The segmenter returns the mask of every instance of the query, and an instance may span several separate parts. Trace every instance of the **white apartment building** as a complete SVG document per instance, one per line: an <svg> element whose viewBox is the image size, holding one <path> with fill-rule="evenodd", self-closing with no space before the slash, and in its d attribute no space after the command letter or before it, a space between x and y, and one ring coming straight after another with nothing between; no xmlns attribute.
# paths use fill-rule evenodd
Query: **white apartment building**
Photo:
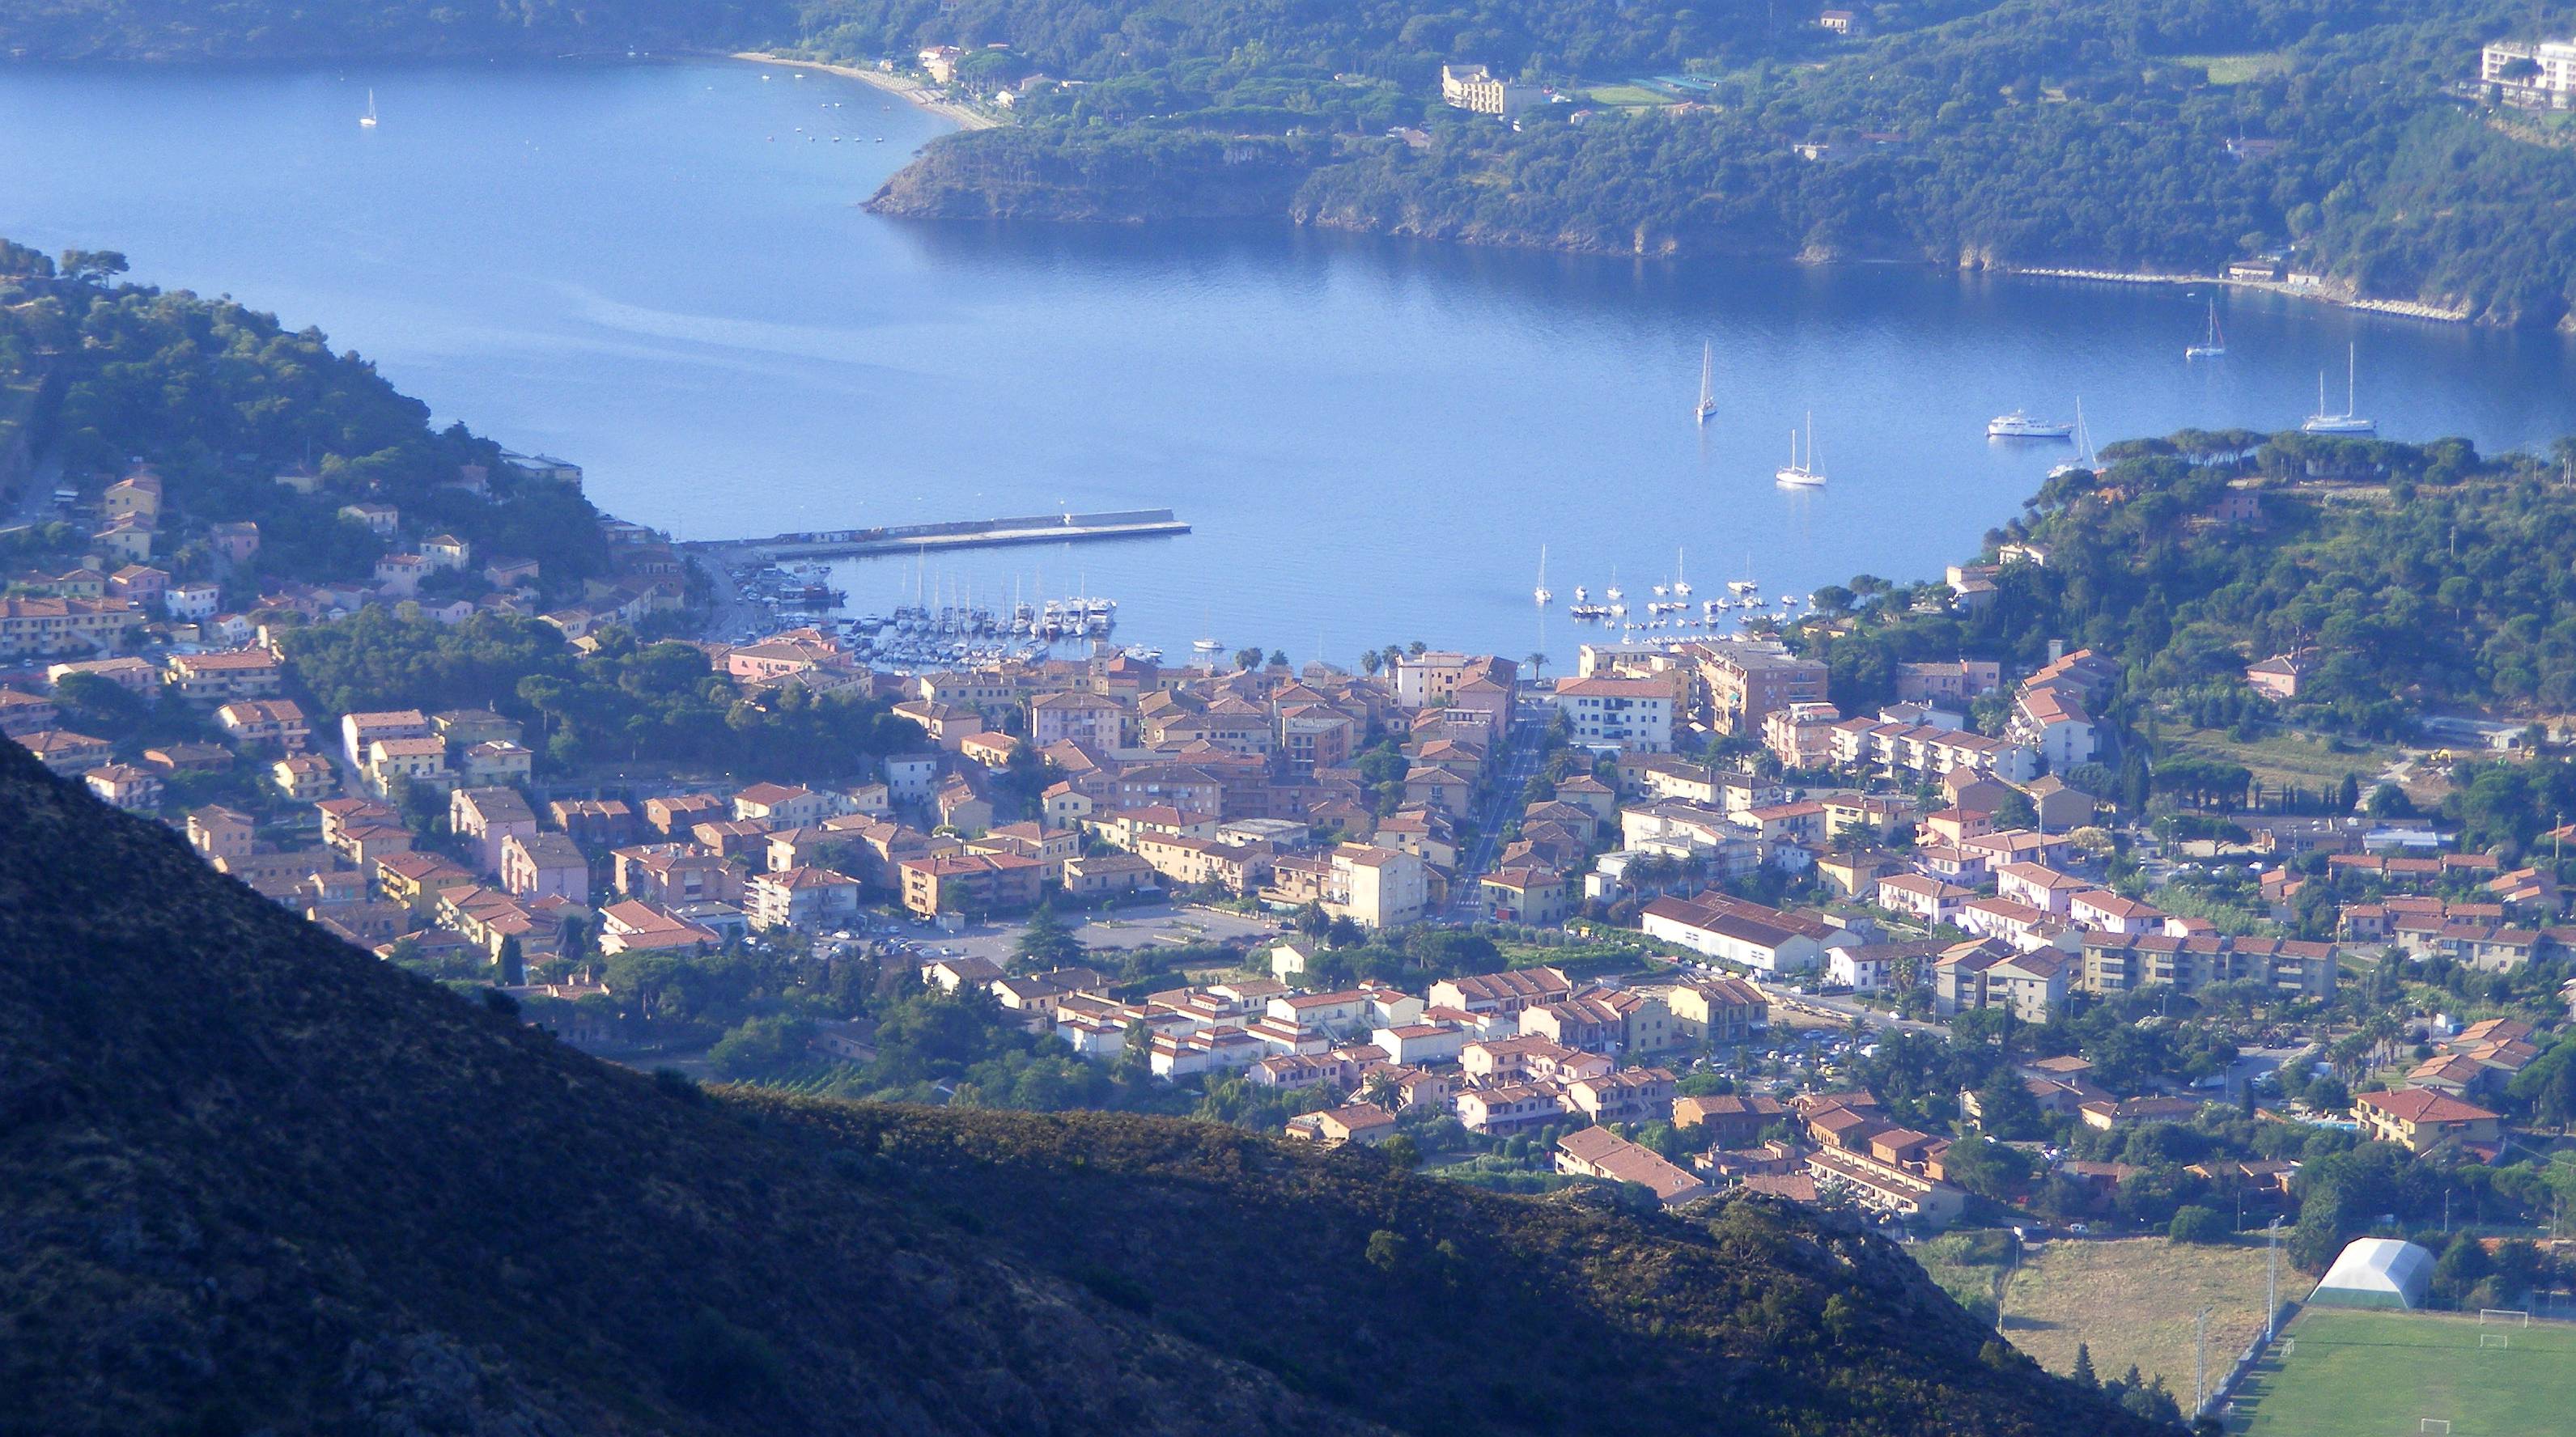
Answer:
<svg viewBox="0 0 2576 1437"><path fill-rule="evenodd" d="M2521 103L2557 109L2569 108L2571 95L2576 95L2576 42L2557 41L2529 42L2503 41L2484 46L2481 58L2481 80ZM2520 69L2523 61L2535 68L2510 79L2505 76L2508 69Z"/></svg>
<svg viewBox="0 0 2576 1437"><path fill-rule="evenodd" d="M1672 745L1673 685L1660 680L1597 678L1562 678L1555 684L1554 703L1567 722L1571 741L1577 745L1649 753L1670 752Z"/></svg>
<svg viewBox="0 0 2576 1437"><path fill-rule="evenodd" d="M1469 65L1443 65L1442 70L1442 98L1446 104L1473 112L1507 117L1530 105L1542 102L1546 96L1542 87L1493 76L1485 64Z"/></svg>

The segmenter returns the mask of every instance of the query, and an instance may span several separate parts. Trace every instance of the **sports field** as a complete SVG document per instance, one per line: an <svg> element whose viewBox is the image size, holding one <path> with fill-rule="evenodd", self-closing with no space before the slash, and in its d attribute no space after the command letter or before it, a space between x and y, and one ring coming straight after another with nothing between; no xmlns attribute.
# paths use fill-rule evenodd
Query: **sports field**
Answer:
<svg viewBox="0 0 2576 1437"><path fill-rule="evenodd" d="M2286 1356L2275 1352L2238 1392L2230 1431L2258 1437L2414 1437L2447 1421L2451 1437L2548 1437L2576 1430L2576 1323L2479 1322L2475 1315L2363 1312L2308 1308L2286 1329L2293 1348Z"/></svg>

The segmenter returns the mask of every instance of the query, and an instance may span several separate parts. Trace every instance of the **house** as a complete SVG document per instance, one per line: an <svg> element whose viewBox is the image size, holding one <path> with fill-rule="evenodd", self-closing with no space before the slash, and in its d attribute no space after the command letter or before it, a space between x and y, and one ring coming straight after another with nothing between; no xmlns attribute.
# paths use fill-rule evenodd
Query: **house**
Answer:
<svg viewBox="0 0 2576 1437"><path fill-rule="evenodd" d="M144 625L145 613L132 601L124 598L30 597L0 599L0 656L22 656L111 651Z"/></svg>
<svg viewBox="0 0 2576 1437"><path fill-rule="evenodd" d="M1564 876L1550 868L1533 865L1508 867L1486 874L1478 881L1489 917L1497 921L1542 925L1560 924L1575 907L1572 891Z"/></svg>
<svg viewBox="0 0 2576 1437"><path fill-rule="evenodd" d="M147 810L159 804L163 786L159 775L130 764L112 763L88 770L83 776L85 784L92 793L112 807L130 811Z"/></svg>
<svg viewBox="0 0 2576 1437"><path fill-rule="evenodd" d="M213 714L217 725L231 742L244 749L263 749L288 754L304 753L311 744L311 728L299 704L289 699L238 700L220 705Z"/></svg>
<svg viewBox="0 0 2576 1437"><path fill-rule="evenodd" d="M1558 1122L1566 1112L1559 1094L1551 1088L1533 1083L1504 1082L1460 1090L1453 1095L1452 1108L1462 1125L1470 1131L1491 1136L1505 1136Z"/></svg>
<svg viewBox="0 0 2576 1437"><path fill-rule="evenodd" d="M1753 984L1737 978L1709 978L1675 985L1664 998L1672 1017L1674 1036L1681 1042L1717 1046L1746 1042L1755 1030L1769 1026L1768 998Z"/></svg>
<svg viewBox="0 0 2576 1437"><path fill-rule="evenodd" d="M221 587L215 581L200 580L175 583L162 592L161 599L164 612L172 620L185 621L203 620L216 614L220 609Z"/></svg>
<svg viewBox="0 0 2576 1437"><path fill-rule="evenodd" d="M2450 1144L2490 1144L2501 1138L2501 1115L2431 1088L2413 1088L2398 1091L2363 1093L2354 1098L2351 1110L2365 1140L2393 1142L2420 1156Z"/></svg>
<svg viewBox="0 0 2576 1437"><path fill-rule="evenodd" d="M1879 879L1875 892L1875 900L1880 907L1908 914L1929 925L1952 922L1957 918L1963 905L1976 896L1974 890L1918 874L1896 874Z"/></svg>
<svg viewBox="0 0 2576 1437"><path fill-rule="evenodd" d="M861 884L856 880L826 868L797 868L754 876L748 883L746 913L751 927L762 930L792 929L811 932L843 925L858 911Z"/></svg>
<svg viewBox="0 0 2576 1437"><path fill-rule="evenodd" d="M763 782L752 784L737 792L733 800L733 815L737 820L759 822L774 827L812 826L833 815L836 807L829 796L798 786Z"/></svg>
<svg viewBox="0 0 2576 1437"><path fill-rule="evenodd" d="M657 832L674 836L688 833L697 822L728 817L731 813L730 804L714 795L703 793L687 793L647 798L643 804L644 819Z"/></svg>
<svg viewBox="0 0 2576 1437"><path fill-rule="evenodd" d="M1670 1070L1654 1067L1621 1069L1576 1079L1565 1087L1568 1105L1596 1123L1633 1124L1669 1120L1675 1098L1675 1076Z"/></svg>
<svg viewBox="0 0 2576 1437"><path fill-rule="evenodd" d="M445 743L434 737L380 738L370 743L361 770L368 783L380 794L393 794L399 782L444 790L450 781Z"/></svg>
<svg viewBox="0 0 2576 1437"><path fill-rule="evenodd" d="M714 930L669 914L641 901L629 900L611 904L600 910L599 951L611 957L627 951L648 950L703 951L719 945L723 938Z"/></svg>
<svg viewBox="0 0 2576 1437"><path fill-rule="evenodd" d="M1752 1146L1772 1126L1791 1122L1789 1105L1768 1095L1729 1095L1680 1097L1673 1101L1671 1120L1676 1129L1696 1132L1717 1148L1740 1148Z"/></svg>
<svg viewBox="0 0 2576 1437"><path fill-rule="evenodd" d="M1039 861L1013 854L972 854L959 852L906 859L898 867L905 909L924 918L945 918L1024 909L1038 902L1043 866Z"/></svg>
<svg viewBox="0 0 2576 1437"><path fill-rule="evenodd" d="M275 761L270 770L271 780L287 798L300 802L319 799L337 787L338 775L330 761L318 755L306 753L286 756Z"/></svg>
<svg viewBox="0 0 2576 1437"><path fill-rule="evenodd" d="M1582 994L1524 1008L1518 1015L1520 1033L1542 1037L1567 1048L1611 1056L1623 1046L1626 1024L1622 1013L1597 994Z"/></svg>
<svg viewBox="0 0 2576 1437"><path fill-rule="evenodd" d="M2103 890L2091 890L2072 895L2068 901L2068 917L2078 927L2115 934L2130 935L2161 930L2165 914L2151 905Z"/></svg>
<svg viewBox="0 0 2576 1437"><path fill-rule="evenodd" d="M1360 1103L1292 1118L1286 1125L1286 1136L1316 1142L1329 1148L1354 1144L1374 1147L1395 1135L1397 1124L1395 1115L1372 1104Z"/></svg>
<svg viewBox="0 0 2576 1437"><path fill-rule="evenodd" d="M354 712L342 716L343 758L352 769L362 769L366 766L372 744L383 739L429 738L434 734L428 715L417 709L390 711Z"/></svg>
<svg viewBox="0 0 2576 1437"><path fill-rule="evenodd" d="M50 771L61 777L70 778L111 761L112 748L106 741L67 730L47 729L16 736L15 740Z"/></svg>
<svg viewBox="0 0 2576 1437"><path fill-rule="evenodd" d="M1106 751L1120 747L1126 711L1116 701L1088 691L1066 691L1039 695L1030 701L1030 743L1041 749L1066 740Z"/></svg>
<svg viewBox="0 0 2576 1437"><path fill-rule="evenodd" d="M54 727L59 717L58 708L50 698L9 688L0 688L0 736L15 738Z"/></svg>
<svg viewBox="0 0 2576 1437"><path fill-rule="evenodd" d="M1972 934L2000 939L2025 952L2057 945L2066 923L2033 906L1998 897L1979 897L1962 904L1956 922L1959 927Z"/></svg>
<svg viewBox="0 0 2576 1437"><path fill-rule="evenodd" d="M2076 897L2098 892L2098 885L2091 881L2063 873L2040 864L2016 862L2003 865L1993 870L1999 896L2047 914L2068 915Z"/></svg>
<svg viewBox="0 0 2576 1437"><path fill-rule="evenodd" d="M1814 935L1740 912L1718 908L1701 901L1665 897L1647 905L1640 920L1645 934L1763 973L1807 971L1822 965L1824 946Z"/></svg>
<svg viewBox="0 0 2576 1437"><path fill-rule="evenodd" d="M618 892L672 909L699 903L730 901L740 896L741 881L735 868L714 854L691 844L657 843L617 849L613 855L613 883ZM778 872L799 865L771 865Z"/></svg>
<svg viewBox="0 0 2576 1437"><path fill-rule="evenodd" d="M1426 1022L1373 1030L1371 1041L1387 1052L1391 1061L1408 1066L1418 1066L1455 1061L1471 1036L1469 1030L1454 1024Z"/></svg>
<svg viewBox="0 0 2576 1437"><path fill-rule="evenodd" d="M532 836L508 835L501 841L499 871L505 891L523 899L559 897L584 906L589 902L589 866L587 857L569 836L553 832L540 832Z"/></svg>
<svg viewBox="0 0 2576 1437"><path fill-rule="evenodd" d="M185 832L189 844L211 863L246 857L255 850L255 824L251 817L236 810L218 805L208 805L192 811L185 818Z"/></svg>
<svg viewBox="0 0 2576 1437"><path fill-rule="evenodd" d="M461 777L465 783L481 785L521 784L529 781L533 772L533 751L515 742L494 740L474 744L463 751Z"/></svg>
<svg viewBox="0 0 2576 1437"><path fill-rule="evenodd" d="M1461 65L1443 64L1441 74L1441 92L1443 103L1451 107L1507 119L1531 105L1545 103L1545 92L1542 87L1495 76L1483 64Z"/></svg>
<svg viewBox="0 0 2576 1437"><path fill-rule="evenodd" d="M1828 671L1824 663L1790 654L1785 647L1771 641L1719 640L1683 645L1682 652L1696 662L1699 685L1708 695L1711 725L1722 733L1759 737L1771 712L1796 702L1826 702Z"/></svg>
<svg viewBox="0 0 2576 1437"><path fill-rule="evenodd" d="M1649 753L1670 752L1672 743L1674 685L1660 680L1591 677L1557 679L1552 696L1556 711L1568 726L1571 741L1579 746Z"/></svg>
<svg viewBox="0 0 2576 1437"><path fill-rule="evenodd" d="M1112 853L1068 858L1063 863L1063 886L1067 895L1079 899L1155 891L1158 886L1152 864L1131 854Z"/></svg>
<svg viewBox="0 0 2576 1437"><path fill-rule="evenodd" d="M1709 1194L1708 1184L1647 1148L1600 1127L1588 1127L1558 1138L1555 1165L1558 1172L1622 1184L1636 1183L1651 1191L1663 1206L1672 1207Z"/></svg>
<svg viewBox="0 0 2576 1437"><path fill-rule="evenodd" d="M2061 773L2092 760L2095 750L2095 726L2079 692L2073 686L2026 687L2017 698L2008 728L2009 737L2036 750L2052 772Z"/></svg>
<svg viewBox="0 0 2576 1437"><path fill-rule="evenodd" d="M1478 1015L1490 1014L1514 1017L1533 1007L1560 1000L1571 995L1573 983L1563 972L1549 966L1438 980L1430 986L1425 997L1427 1008L1448 1008Z"/></svg>
<svg viewBox="0 0 2576 1437"><path fill-rule="evenodd" d="M2020 1021L2044 1023L2052 1012L2063 1007L2075 963L2051 948L2024 954L2002 939L1990 937L1946 948L1932 966L1935 1013L1944 1016L1993 1007L2007 1008Z"/></svg>
<svg viewBox="0 0 2576 1437"><path fill-rule="evenodd" d="M1329 915L1347 918L1362 928L1379 931L1407 926L1422 919L1428 902L1428 878L1422 860L1403 852L1368 844L1346 843L1338 846L1327 858L1328 888L1319 901Z"/></svg>
<svg viewBox="0 0 2576 1437"><path fill-rule="evenodd" d="M475 787L455 789L449 796L450 831L474 846L481 871L496 875L501 872L504 842L514 837L532 841L540 830L537 820L522 794L508 787Z"/></svg>

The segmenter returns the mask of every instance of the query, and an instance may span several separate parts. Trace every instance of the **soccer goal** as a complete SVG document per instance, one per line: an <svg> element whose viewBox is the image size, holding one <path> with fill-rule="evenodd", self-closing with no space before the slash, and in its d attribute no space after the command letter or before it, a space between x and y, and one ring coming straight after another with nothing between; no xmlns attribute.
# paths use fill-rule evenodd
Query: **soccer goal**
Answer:
<svg viewBox="0 0 2576 1437"><path fill-rule="evenodd" d="M2480 1332L2480 1348L2493 1348L2504 1349L2509 1348L2510 1334L2502 1332Z"/></svg>
<svg viewBox="0 0 2576 1437"><path fill-rule="evenodd" d="M2439 1434L2444 1437L2451 1432L2451 1420L2427 1417L2419 1419L2419 1434Z"/></svg>
<svg viewBox="0 0 2576 1437"><path fill-rule="evenodd" d="M2531 1313L2525 1309L2510 1309L2482 1308L2478 1312L2480 1326L2495 1325L2504 1325L2528 1327Z"/></svg>

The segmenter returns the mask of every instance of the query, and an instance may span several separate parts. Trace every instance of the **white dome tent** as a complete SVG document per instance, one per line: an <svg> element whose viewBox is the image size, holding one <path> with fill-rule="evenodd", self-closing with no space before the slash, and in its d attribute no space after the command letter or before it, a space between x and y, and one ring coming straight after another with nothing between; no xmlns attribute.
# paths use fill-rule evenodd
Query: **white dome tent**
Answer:
<svg viewBox="0 0 2576 1437"><path fill-rule="evenodd" d="M2308 1300L2314 1306L2415 1309L2422 1307L2436 1258L2422 1246L2396 1239L2366 1238L2353 1241L2340 1254Z"/></svg>

